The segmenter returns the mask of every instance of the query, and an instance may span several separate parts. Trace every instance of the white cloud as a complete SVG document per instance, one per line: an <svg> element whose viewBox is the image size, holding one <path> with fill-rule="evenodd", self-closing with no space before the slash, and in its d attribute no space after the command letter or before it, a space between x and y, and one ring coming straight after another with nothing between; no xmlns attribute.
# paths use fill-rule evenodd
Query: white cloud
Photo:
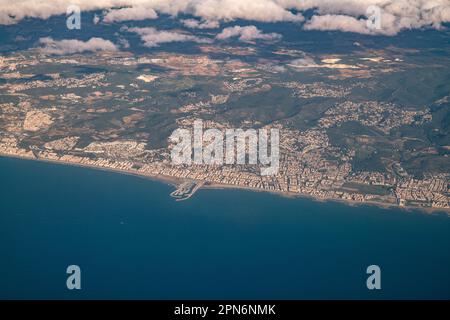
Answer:
<svg viewBox="0 0 450 320"><path fill-rule="evenodd" d="M344 15L332 15L326 14L328 15L317 16L319 15L314 16L305 24L304 28L307 30L338 30L357 33L370 34L371 30L366 26L366 20L361 19L357 19L353 17Z"/></svg>
<svg viewBox="0 0 450 320"><path fill-rule="evenodd" d="M301 13L293 14L292 9L302 12L309 10L314 10L314 17L305 23L306 30L337 30L355 32L366 34L380 34L393 35L403 30L430 27L438 29L445 23L450 22L450 0L50 0L15 0L0 0L0 24L11 24L16 23L26 17L33 17L45 19L54 15L65 14L68 5L78 5L82 11L101 10L107 10L104 17L105 21L116 21L154 19L159 14L167 14L175 17L181 14L191 15L202 21L197 24L191 20L184 23L193 28L199 28L222 21L231 21L239 19L266 22L278 22L282 21L301 22L304 18ZM381 29L373 30L364 25L367 9L370 5L375 5L382 9L381 22Z"/></svg>
<svg viewBox="0 0 450 320"><path fill-rule="evenodd" d="M223 40L228 39L234 37L238 37L239 41L250 41L259 39L264 40L277 40L281 38L281 35L276 33L269 33L265 34L260 30L254 26L247 26L243 27L239 26L235 26L233 27L229 27L222 30L222 32L217 35L215 39Z"/></svg>
<svg viewBox="0 0 450 320"><path fill-rule="evenodd" d="M305 57L303 58L299 58L294 60L289 63L289 66L300 68L313 68L318 66L314 60L310 57Z"/></svg>
<svg viewBox="0 0 450 320"><path fill-rule="evenodd" d="M207 21L229 21L239 19L269 22L286 21L302 21L303 18L301 14L296 15L288 10L290 6L282 4L281 0L253 0L249 1L241 0L53 0L49 1L41 0L24 0L18 1L0 0L0 24L11 24L21 20L26 17L33 17L45 19L51 16L65 13L68 5L78 5L82 11L86 11L127 7L122 9L109 11L106 15L110 20L112 15L123 19L133 19L133 15L138 20L147 19L142 17L147 15L151 18L153 15L152 11L169 15L176 16L180 14L190 14Z"/></svg>
<svg viewBox="0 0 450 320"><path fill-rule="evenodd" d="M53 54L64 54L79 53L87 51L116 51L118 50L117 46L110 41L100 38L92 38L85 42L79 40L71 39L59 40L55 40L50 37L46 37L44 38L40 38L39 42L45 46L40 49L43 52Z"/></svg>
<svg viewBox="0 0 450 320"><path fill-rule="evenodd" d="M45 19L55 15L65 14L69 5L78 5L82 11L88 11L109 8L116 6L123 6L130 2L129 0L48 0L50 1L42 0L22 0L16 1L4 0L0 0L0 24L10 24L15 23L27 17L31 17Z"/></svg>
<svg viewBox="0 0 450 320"><path fill-rule="evenodd" d="M230 21L238 19L259 21L264 22L295 21L303 21L303 16L300 14L294 14L289 9L289 5L283 6L282 1L274 0L247 0L249 1L237 0L186 0L189 4L187 13L193 14L195 16L200 17L206 20L211 20Z"/></svg>
<svg viewBox="0 0 450 320"><path fill-rule="evenodd" d="M123 38L124 37L119 37L117 41L117 42L122 48L127 49L131 46L130 45L127 39Z"/></svg>
<svg viewBox="0 0 450 320"><path fill-rule="evenodd" d="M149 8L142 6L137 6L135 7L131 7L112 10L108 11L104 16L103 21L107 23L116 22L126 21L131 20L139 20L154 19L158 18L158 14L151 8Z"/></svg>
<svg viewBox="0 0 450 320"><path fill-rule="evenodd" d="M394 35L403 30L412 29L419 29L424 27L441 28L442 23L450 22L450 0L305 0L298 3L298 10L316 9L316 13L305 25L305 29L310 30L338 30L348 32L355 32L365 34L373 34ZM371 6L377 6L380 10L380 29L369 28L366 23L366 19L361 19L360 17L369 15L367 9ZM289 0L279 0L282 1L291 1Z"/></svg>
<svg viewBox="0 0 450 320"><path fill-rule="evenodd" d="M145 46L150 47L155 47L163 43L179 42L183 42L190 41L200 43L208 43L212 41L210 39L202 38L189 34L182 33L174 31L158 30L154 28L150 27L142 28L135 27L133 28L122 28L126 31L135 33L139 35Z"/></svg>
<svg viewBox="0 0 450 320"><path fill-rule="evenodd" d="M220 27L220 23L217 21L208 21L210 20L205 21L201 21L193 19L185 19L180 21L185 25L183 26L194 29L213 29L218 28Z"/></svg>

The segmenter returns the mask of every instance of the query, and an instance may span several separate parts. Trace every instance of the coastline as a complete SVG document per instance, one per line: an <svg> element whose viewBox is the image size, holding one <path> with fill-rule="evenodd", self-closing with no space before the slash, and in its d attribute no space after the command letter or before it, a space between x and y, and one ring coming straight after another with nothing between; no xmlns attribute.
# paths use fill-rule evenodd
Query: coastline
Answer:
<svg viewBox="0 0 450 320"><path fill-rule="evenodd" d="M383 209L387 210L392 209L399 209L408 213L416 211L421 213L432 214L447 214L450 218L450 211L440 208L427 208L423 207L403 206L396 205L383 203L374 201L366 201L362 202L345 199L325 198L315 197L317 196L306 194L264 190L256 188L247 187L231 185L219 184L216 183L212 184L206 184L201 188L214 190L229 189L237 189L255 192L263 192L272 194L283 197L292 199L296 199L300 198L312 200L312 201L325 203L326 202L331 202L340 203L349 206L353 207L364 206L374 206Z"/></svg>
<svg viewBox="0 0 450 320"><path fill-rule="evenodd" d="M72 166L91 169L117 173L148 179L150 180L164 183L168 185L176 187L182 180L175 177L159 175L158 176L148 175L132 172L125 170L95 166L87 164L69 162L49 159L27 157L23 156L15 155L0 153L0 157L9 158L13 158L25 160L36 161L61 165Z"/></svg>
<svg viewBox="0 0 450 320"><path fill-rule="evenodd" d="M393 209L400 209L406 212L418 211L422 213L433 214L445 214L450 217L450 210L446 210L443 208L432 208L409 206L402 206L372 201L364 201L364 202L345 199L323 198L317 197L313 195L281 191L266 190L258 188L254 188L245 186L221 184L219 183L211 183L200 180L194 180L204 184L199 189L205 189L216 190L227 189L242 190L256 192L262 192L269 193L291 199L300 198L308 199L319 202L336 202L355 207L355 206L368 205L375 206L386 210ZM167 184L173 187L176 187L185 180L176 177L161 175L152 175L112 168L108 168L79 163L75 163L57 160L47 159L10 154L0 153L0 157L21 159L23 160L38 161L61 165L73 166L98 170L129 175Z"/></svg>

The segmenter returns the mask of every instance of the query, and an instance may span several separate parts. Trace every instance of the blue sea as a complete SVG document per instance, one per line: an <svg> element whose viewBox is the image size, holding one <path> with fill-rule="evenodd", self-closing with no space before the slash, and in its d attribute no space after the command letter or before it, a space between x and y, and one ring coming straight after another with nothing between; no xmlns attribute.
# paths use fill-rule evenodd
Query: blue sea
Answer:
<svg viewBox="0 0 450 320"><path fill-rule="evenodd" d="M238 190L200 190L189 201L177 202L168 195L174 188L166 184L138 177L91 169L26 160L0 158L0 299L250 299L389 299L450 298L450 218L442 214L428 214L367 206L351 206L334 202L319 202L307 199L290 199L271 194ZM68 265L78 265L81 270L81 290L68 290L66 286ZM368 290L366 268L370 265L378 265L381 270L381 290Z"/></svg>

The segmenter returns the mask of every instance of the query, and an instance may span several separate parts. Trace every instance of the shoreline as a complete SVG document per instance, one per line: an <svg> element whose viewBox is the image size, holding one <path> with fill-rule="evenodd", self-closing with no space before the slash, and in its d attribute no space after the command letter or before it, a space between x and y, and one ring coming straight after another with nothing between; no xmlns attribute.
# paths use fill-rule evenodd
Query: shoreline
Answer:
<svg viewBox="0 0 450 320"><path fill-rule="evenodd" d="M256 188L247 187L214 183L215 184L206 184L201 188L213 190L237 189L254 192L263 192L268 193L286 198L295 199L301 198L323 203L328 202L333 202L342 204L353 207L357 207L366 205L369 206L374 206L385 210L394 209L398 209L403 211L409 213L416 211L421 213L432 214L445 214L450 217L450 212L442 208L431 208L407 206L401 206L393 204L388 204L379 202L371 201L365 201L363 202L344 199L326 198L322 198L307 194L297 193L284 192L280 191L264 190Z"/></svg>
<svg viewBox="0 0 450 320"><path fill-rule="evenodd" d="M216 183L212 183L201 180L189 179L191 180L204 183L199 189L219 190L227 189L242 190L254 192L264 192L291 199L300 198L312 200L318 202L335 202L354 207L364 205L369 205L388 210L391 209L399 209L406 212L418 211L422 213L433 214L445 214L450 217L450 211L443 208L432 208L409 206L401 206L393 204L389 204L372 201L366 201L362 202L358 201L354 201L346 199L320 198L313 195L281 191L268 190L236 185L231 185ZM156 182L160 182L175 187L185 180L176 177L161 175L148 175L136 172L112 168L107 168L79 163L75 163L57 160L39 158L35 158L17 155L0 153L0 157L44 162L61 165L72 166L122 174L148 179Z"/></svg>

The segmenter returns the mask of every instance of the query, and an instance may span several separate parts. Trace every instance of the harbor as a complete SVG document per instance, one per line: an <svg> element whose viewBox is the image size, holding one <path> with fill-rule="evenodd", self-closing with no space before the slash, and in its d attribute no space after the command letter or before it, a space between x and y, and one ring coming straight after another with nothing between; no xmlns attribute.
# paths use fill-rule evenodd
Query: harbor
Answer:
<svg viewBox="0 0 450 320"><path fill-rule="evenodd" d="M187 180L189 181L185 181L178 186L176 190L171 193L170 194L171 197L175 198L176 201L183 201L188 199L194 195L197 190L201 188L204 184L205 183L201 181Z"/></svg>

